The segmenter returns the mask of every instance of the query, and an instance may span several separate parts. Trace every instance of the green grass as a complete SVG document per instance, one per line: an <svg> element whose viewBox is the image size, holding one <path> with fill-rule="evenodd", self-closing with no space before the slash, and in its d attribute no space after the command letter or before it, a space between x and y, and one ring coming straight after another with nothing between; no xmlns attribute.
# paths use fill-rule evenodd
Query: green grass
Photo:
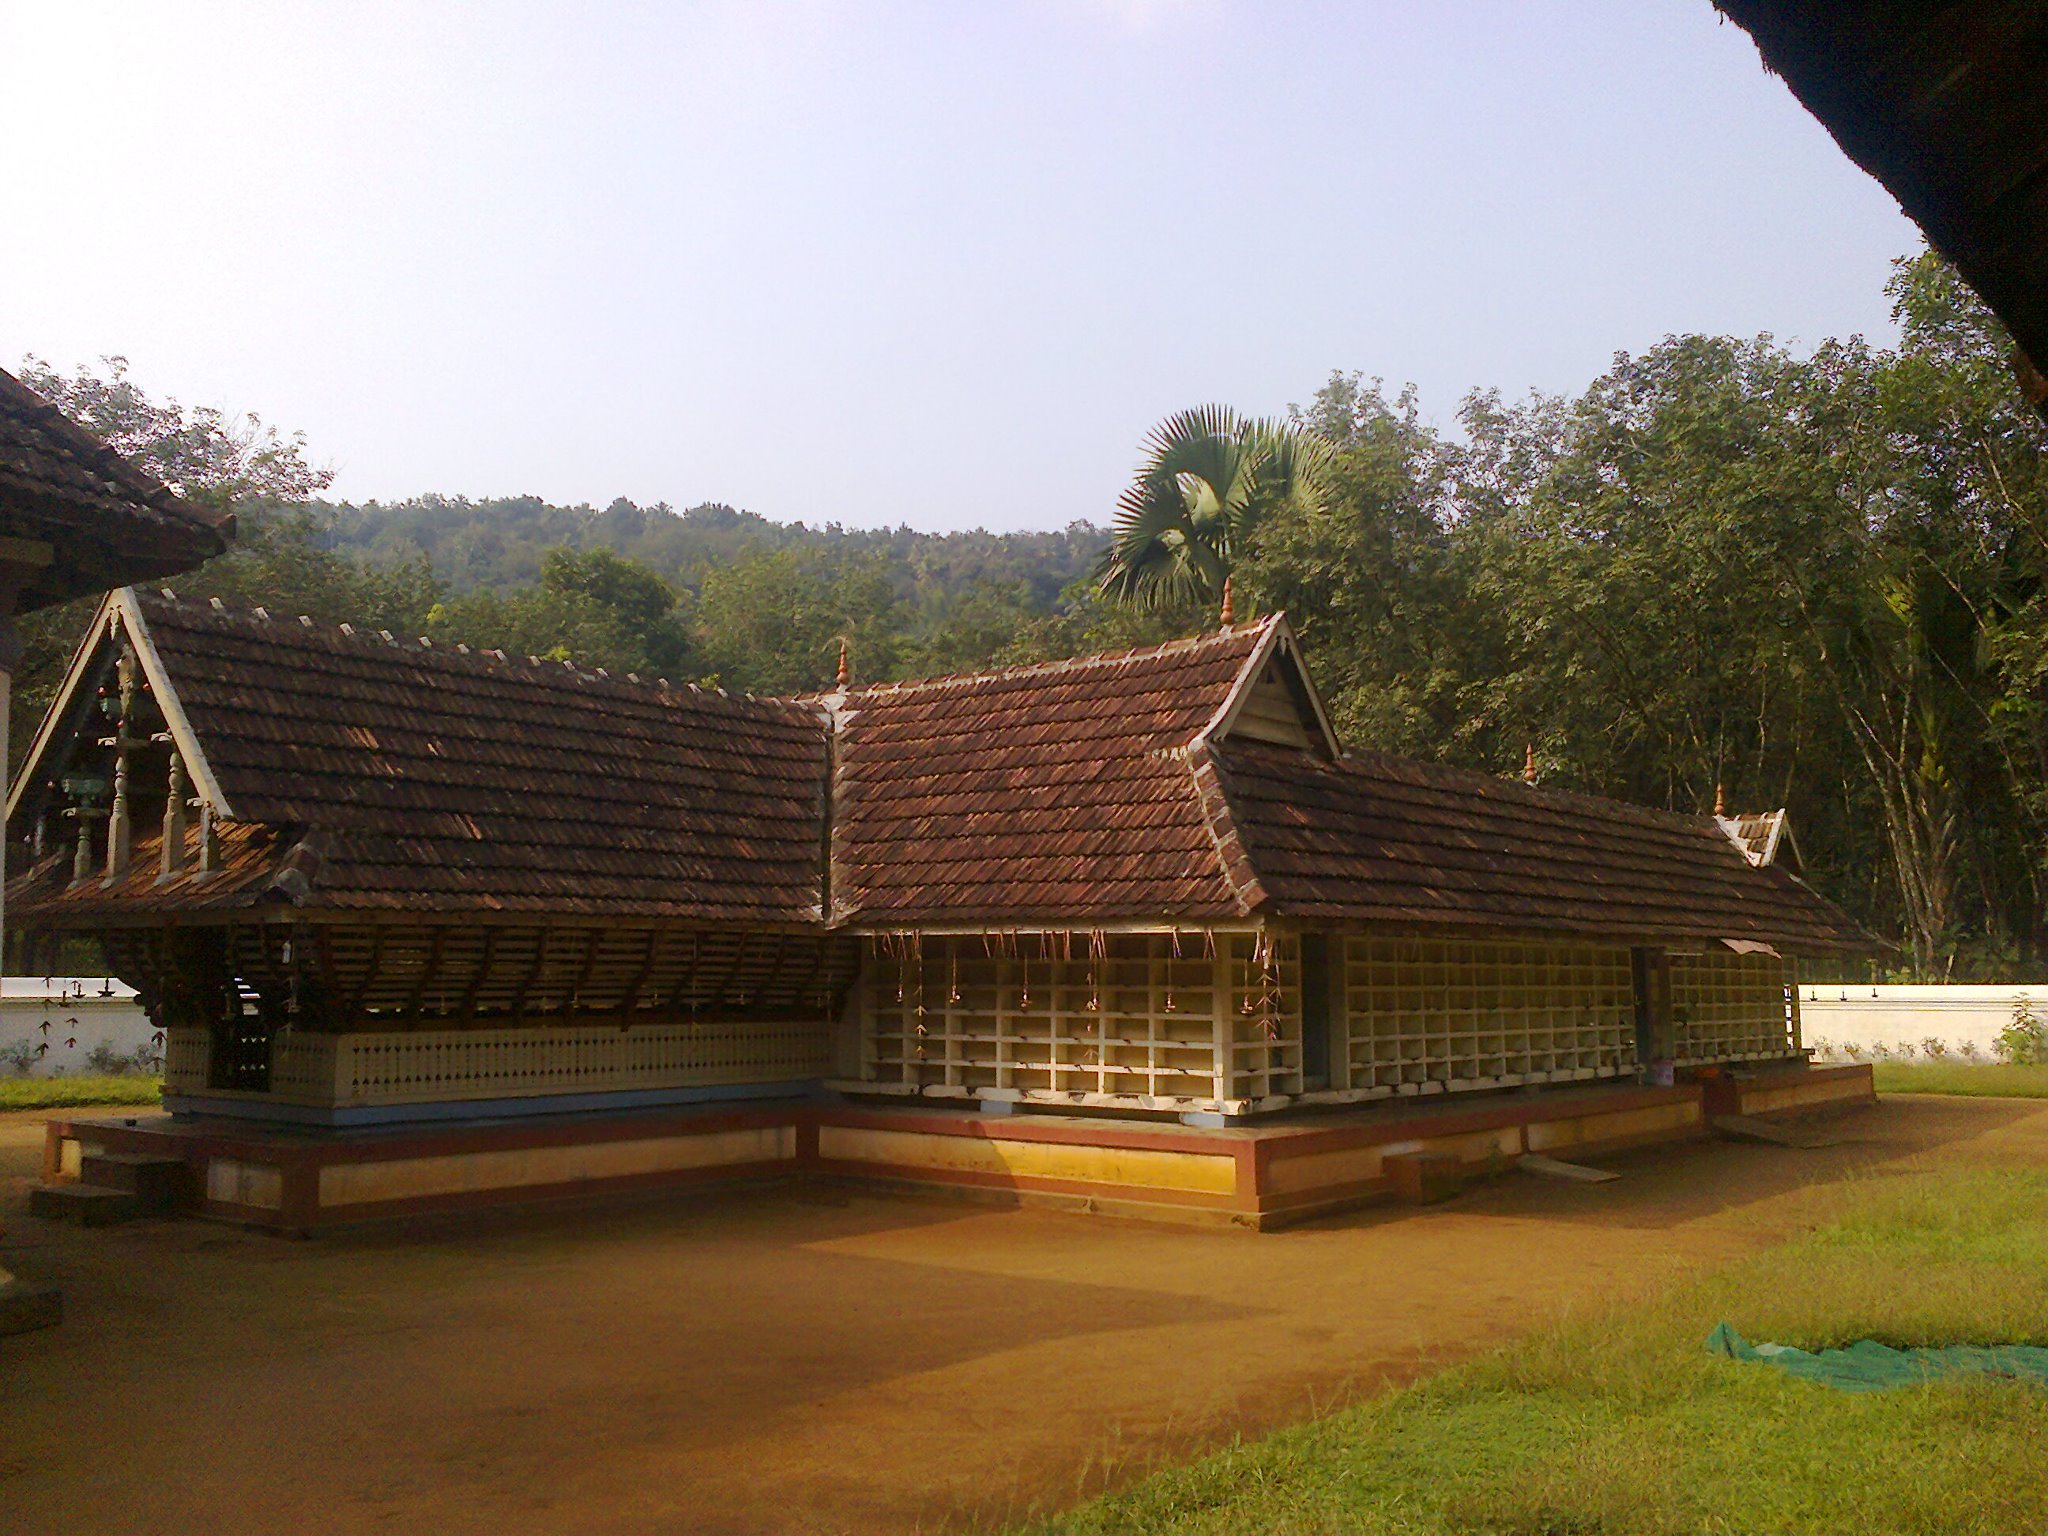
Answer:
<svg viewBox="0 0 2048 1536"><path fill-rule="evenodd" d="M140 1075L74 1075L48 1078L18 1077L0 1078L0 1111L109 1105L157 1105L160 1100L161 1079Z"/></svg>
<svg viewBox="0 0 2048 1536"><path fill-rule="evenodd" d="M1947 1094L1973 1096L2048 1098L2048 1065L1977 1064L1951 1061L1917 1062L1879 1061L1874 1063L1875 1085L1880 1092Z"/></svg>
<svg viewBox="0 0 2048 1536"><path fill-rule="evenodd" d="M1166 1473L1029 1529L1044 1536L1220 1536L1224 1533L1431 1533L1435 1536L1549 1536L1889 1532L1993 1536L2048 1529L2048 1391L2001 1381L1957 1378L1882 1393L1846 1394L1708 1354L1702 1344L1713 1323L1726 1318L1748 1337L1820 1348L1870 1336L1895 1345L2048 1341L2048 1172L2028 1169L1897 1175L1853 1185L1831 1225L1630 1309L1577 1319L1392 1395Z"/></svg>

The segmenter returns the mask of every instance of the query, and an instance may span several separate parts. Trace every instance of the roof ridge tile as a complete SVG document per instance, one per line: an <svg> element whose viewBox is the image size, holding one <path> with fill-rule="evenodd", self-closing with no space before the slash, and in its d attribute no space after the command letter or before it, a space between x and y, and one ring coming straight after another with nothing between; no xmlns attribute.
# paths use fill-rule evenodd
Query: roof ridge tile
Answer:
<svg viewBox="0 0 2048 1536"><path fill-rule="evenodd" d="M1151 645L1015 664L978 671L938 674L925 677L854 685L842 690L848 700L876 696L896 696L922 690L935 690L982 682L1015 680L1036 676L1063 675L1083 670L1121 665L1210 648L1222 650L1235 646L1248 652L1256 648L1256 641L1284 617L1278 610L1254 622L1177 638ZM808 699L842 692L837 689L787 696Z"/></svg>

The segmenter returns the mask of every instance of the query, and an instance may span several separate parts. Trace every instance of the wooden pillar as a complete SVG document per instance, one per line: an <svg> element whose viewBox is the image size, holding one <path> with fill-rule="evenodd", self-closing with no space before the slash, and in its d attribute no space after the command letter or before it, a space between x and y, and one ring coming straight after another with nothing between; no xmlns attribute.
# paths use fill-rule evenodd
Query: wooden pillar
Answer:
<svg viewBox="0 0 2048 1536"><path fill-rule="evenodd" d="M125 873L131 860L132 844L132 829L129 805L129 764L126 749L117 747L105 863L106 878L111 881Z"/></svg>
<svg viewBox="0 0 2048 1536"><path fill-rule="evenodd" d="M94 861L90 830L91 820L87 807L81 804L72 808L69 814L77 821L77 835L72 868L72 878L75 883L89 878L94 867Z"/></svg>
<svg viewBox="0 0 2048 1536"><path fill-rule="evenodd" d="M167 877L182 870L186 862L186 835L187 823L186 784L181 756L174 746L169 757L167 798L162 824L160 874Z"/></svg>
<svg viewBox="0 0 2048 1536"><path fill-rule="evenodd" d="M209 801L201 800L200 811L198 869L203 874L217 871L220 866L220 854L214 809Z"/></svg>
<svg viewBox="0 0 2048 1536"><path fill-rule="evenodd" d="M1351 1042L1349 1011L1349 937L1341 932L1327 935L1329 975L1328 1007L1330 1051L1328 1069L1329 1088L1334 1091L1346 1091L1352 1087Z"/></svg>
<svg viewBox="0 0 2048 1536"><path fill-rule="evenodd" d="M132 843L132 824L130 808L130 755L137 743L132 735L138 685L139 663L132 649L124 644L117 663L119 711L112 743L115 755L112 795L106 850L105 875L110 882L125 874L131 861Z"/></svg>
<svg viewBox="0 0 2048 1536"><path fill-rule="evenodd" d="M1212 993L1213 1029L1213 1095L1221 1111L1223 1101L1235 1096L1235 1035L1236 1023L1235 992L1231 977L1231 949L1234 935L1222 934L1216 937Z"/></svg>
<svg viewBox="0 0 2048 1536"><path fill-rule="evenodd" d="M1671 972L1669 956L1661 946L1639 946L1631 951L1636 1017L1637 1056L1639 1066L1655 1061L1674 1059L1676 1047L1672 1010Z"/></svg>

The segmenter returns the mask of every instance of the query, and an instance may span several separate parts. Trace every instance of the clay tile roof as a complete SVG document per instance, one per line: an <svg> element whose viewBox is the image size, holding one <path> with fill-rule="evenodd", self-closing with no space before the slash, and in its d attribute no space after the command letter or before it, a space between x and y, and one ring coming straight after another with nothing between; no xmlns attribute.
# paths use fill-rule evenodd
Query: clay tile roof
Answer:
<svg viewBox="0 0 2048 1536"><path fill-rule="evenodd" d="M152 828L137 827L134 864L124 880L72 882L60 848L9 887L10 910L27 922L63 913L121 919L276 902L336 910L494 910L809 926L825 921L858 928L1008 928L1209 922L1263 915L1326 923L1575 934L1615 941L1732 940L1804 951L1873 947L1848 919L1777 864L1758 866L1715 817L1677 815L1372 753L1335 759L1218 732L1287 637L1280 619L1138 651L780 701L642 685L554 663L534 664L129 593L121 599L182 712L226 819L220 873L158 881Z"/></svg>
<svg viewBox="0 0 2048 1536"><path fill-rule="evenodd" d="M1188 751L1228 698L1276 619L1143 650L853 691L840 706L833 838L835 918L878 928L896 924L1220 918L1244 913Z"/></svg>
<svg viewBox="0 0 2048 1536"><path fill-rule="evenodd" d="M532 910L801 924L819 921L824 715L815 706L633 684L553 663L531 665L135 594L153 646L236 821L305 830L296 900L309 907Z"/></svg>
<svg viewBox="0 0 2048 1536"><path fill-rule="evenodd" d="M55 551L51 563L22 589L17 607L23 613L86 593L183 572L224 551L233 532L233 516L209 513L185 501L141 471L4 371L0 371L0 536L50 543Z"/></svg>
<svg viewBox="0 0 2048 1536"><path fill-rule="evenodd" d="M1380 754L1360 753L1328 764L1296 754L1234 744L1217 753L1237 828L1277 913L1307 919L1575 933L1591 936L1756 941L1796 951L1873 949L1875 943L1841 912L1780 867L1754 868L1712 817L1669 813Z"/></svg>

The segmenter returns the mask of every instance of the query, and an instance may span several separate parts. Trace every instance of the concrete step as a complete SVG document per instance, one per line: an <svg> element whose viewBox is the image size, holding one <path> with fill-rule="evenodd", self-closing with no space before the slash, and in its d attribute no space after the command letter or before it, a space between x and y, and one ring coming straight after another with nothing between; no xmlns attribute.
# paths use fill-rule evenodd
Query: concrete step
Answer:
<svg viewBox="0 0 2048 1536"><path fill-rule="evenodd" d="M180 1158L134 1153L99 1151L86 1154L80 1164L80 1184L122 1191L134 1195L143 1209L152 1213L170 1213L195 1204L196 1184L190 1165Z"/></svg>
<svg viewBox="0 0 2048 1536"><path fill-rule="evenodd" d="M124 1222L145 1213L138 1197L127 1191L76 1183L46 1183L31 1187L29 1205L31 1215L47 1219L73 1221L86 1226L101 1226Z"/></svg>

